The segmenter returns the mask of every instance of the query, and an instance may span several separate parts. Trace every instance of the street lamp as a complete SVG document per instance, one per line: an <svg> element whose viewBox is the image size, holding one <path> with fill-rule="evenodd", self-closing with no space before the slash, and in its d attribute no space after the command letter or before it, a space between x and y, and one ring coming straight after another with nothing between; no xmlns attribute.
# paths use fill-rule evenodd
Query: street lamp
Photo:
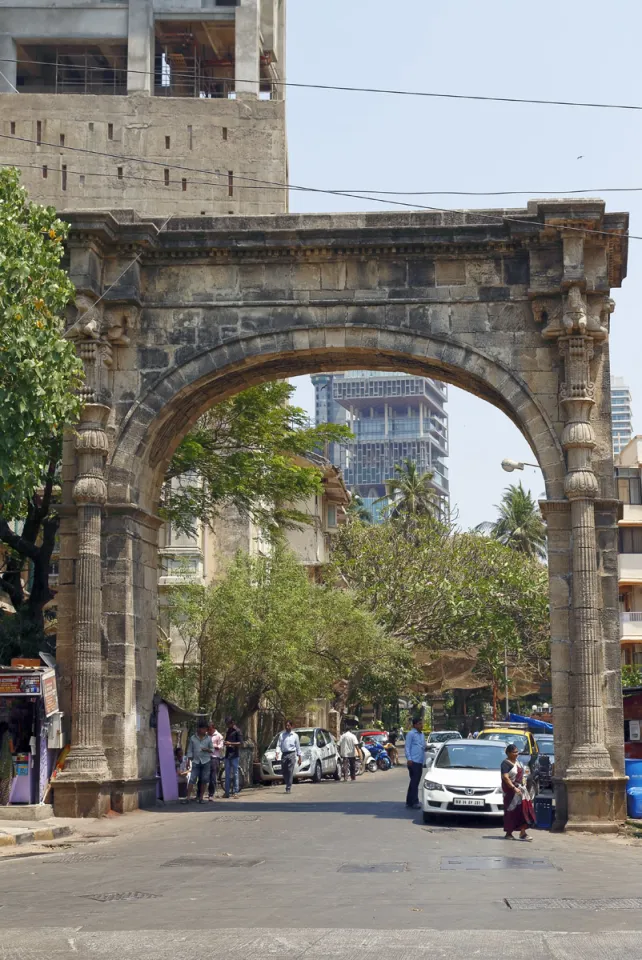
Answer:
<svg viewBox="0 0 642 960"><path fill-rule="evenodd" d="M503 470L510 473L516 470L523 471L525 467L531 467L539 470L539 465L517 461L507 458L502 461L501 465Z"/></svg>

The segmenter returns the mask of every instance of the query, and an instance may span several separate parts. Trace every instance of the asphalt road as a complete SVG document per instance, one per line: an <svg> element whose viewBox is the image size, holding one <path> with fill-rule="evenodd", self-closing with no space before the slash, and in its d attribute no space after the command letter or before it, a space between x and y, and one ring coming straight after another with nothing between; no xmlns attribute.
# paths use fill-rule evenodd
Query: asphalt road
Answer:
<svg viewBox="0 0 642 960"><path fill-rule="evenodd" d="M503 841L501 825L491 820L454 820L425 827L420 815L403 807L407 776L403 768L361 777L354 783L297 784L289 797L280 786L254 791L241 799L130 815L111 828L113 835L98 842L31 857L0 860L0 960L75 958L227 960L357 958L394 960L403 957L495 959L505 953L522 958L642 959L642 903L630 899L642 896L641 845L620 840L536 832L533 844Z"/></svg>

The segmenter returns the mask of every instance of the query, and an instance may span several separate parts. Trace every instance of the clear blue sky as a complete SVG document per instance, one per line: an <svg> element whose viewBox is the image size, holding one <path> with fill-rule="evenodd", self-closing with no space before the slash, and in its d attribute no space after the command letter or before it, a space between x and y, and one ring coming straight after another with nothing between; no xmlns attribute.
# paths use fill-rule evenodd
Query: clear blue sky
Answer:
<svg viewBox="0 0 642 960"><path fill-rule="evenodd" d="M542 0L527 5L510 0L456 0L386 0L288 0L288 79L294 81L536 98L642 104L640 57L642 6L627 0ZM571 108L407 98L288 89L288 124L291 182L332 189L523 191L518 197L458 199L439 195L423 202L444 207L523 206L536 190L563 197L570 190L589 188L596 197L604 187L642 187L642 113ZM499 466L504 456L532 461L532 453L513 424L491 405L451 387L449 406L451 443L450 472L453 503L458 505L461 525L467 528L491 516L509 477ZM617 305L612 320L612 373L625 376L632 388L636 431L642 433L642 324L640 318L642 241L630 241L629 274L622 289L613 293ZM371 210L386 208L373 202L293 192L291 199L292 212ZM603 194L608 209L631 211L631 232L642 236L642 193ZM298 378L296 401L312 410L312 389L307 378ZM523 478L537 497L544 490L540 473L530 469Z"/></svg>

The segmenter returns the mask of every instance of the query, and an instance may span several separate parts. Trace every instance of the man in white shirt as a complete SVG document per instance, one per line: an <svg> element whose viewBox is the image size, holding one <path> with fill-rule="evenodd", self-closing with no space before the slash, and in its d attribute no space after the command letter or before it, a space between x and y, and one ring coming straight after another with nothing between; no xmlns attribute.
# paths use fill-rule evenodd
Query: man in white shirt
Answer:
<svg viewBox="0 0 642 960"><path fill-rule="evenodd" d="M277 760L281 757L283 779L285 783L285 792L290 794L294 775L295 763L301 764L302 760L300 742L298 734L293 731L291 722L287 720L285 729L280 735L277 742L276 755Z"/></svg>
<svg viewBox="0 0 642 960"><path fill-rule="evenodd" d="M342 735L339 742L339 754L342 760L343 778L347 782L348 774L349 769L351 781L356 780L356 765L358 745L358 740L355 734L351 731L347 730Z"/></svg>
<svg viewBox="0 0 642 960"><path fill-rule="evenodd" d="M186 799L181 802L188 803L190 799L193 786L198 785L197 795L199 804L204 802L203 795L205 787L209 780L210 766L212 751L212 742L207 732L207 725L203 722L199 722L196 734L192 735L189 741L186 758L191 762L191 770Z"/></svg>
<svg viewBox="0 0 642 960"><path fill-rule="evenodd" d="M224 737L217 729L214 723L210 723L208 727L208 734L212 741L212 758L210 764L210 771L208 789L208 798L211 802L216 794L216 787L220 766L220 762L223 755L224 745Z"/></svg>

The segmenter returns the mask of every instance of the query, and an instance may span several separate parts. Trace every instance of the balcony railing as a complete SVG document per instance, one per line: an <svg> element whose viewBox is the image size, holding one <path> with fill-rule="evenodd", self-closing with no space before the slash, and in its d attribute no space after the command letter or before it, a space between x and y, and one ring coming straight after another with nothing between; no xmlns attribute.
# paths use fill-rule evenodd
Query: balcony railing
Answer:
<svg viewBox="0 0 642 960"><path fill-rule="evenodd" d="M621 623L642 623L642 611L634 611L630 612L625 612L620 614Z"/></svg>

